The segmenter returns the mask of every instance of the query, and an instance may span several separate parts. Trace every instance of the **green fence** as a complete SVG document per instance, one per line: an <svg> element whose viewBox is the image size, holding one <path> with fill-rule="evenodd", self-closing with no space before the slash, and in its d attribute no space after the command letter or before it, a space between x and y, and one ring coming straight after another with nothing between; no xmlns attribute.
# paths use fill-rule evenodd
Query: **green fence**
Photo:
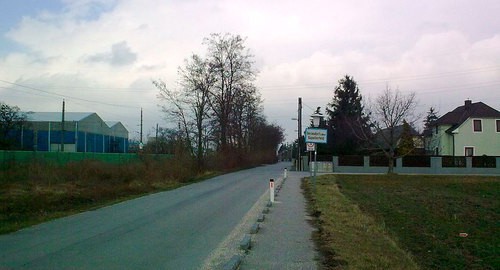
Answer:
<svg viewBox="0 0 500 270"><path fill-rule="evenodd" d="M121 164L145 159L164 160L172 158L174 155L164 155L128 153L99 153L67 152L45 152L23 151L0 151L0 164L4 165L7 164L26 163L34 161L41 162L53 163L61 165L71 162L76 162L86 160L95 160L110 163Z"/></svg>

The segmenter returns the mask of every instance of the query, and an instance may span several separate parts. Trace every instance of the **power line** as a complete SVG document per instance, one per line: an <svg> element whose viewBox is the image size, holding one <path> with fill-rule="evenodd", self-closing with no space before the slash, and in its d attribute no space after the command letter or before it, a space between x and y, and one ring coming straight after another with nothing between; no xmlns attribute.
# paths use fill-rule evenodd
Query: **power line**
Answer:
<svg viewBox="0 0 500 270"><path fill-rule="evenodd" d="M389 78L378 78L356 81L360 84L372 84L390 82L421 80L441 78L447 77L460 76L476 73L486 72L500 70L500 66L496 65L497 66L489 66L449 72L435 73L401 77ZM337 82L335 82L308 84L298 85L270 85L266 86L266 85L261 86L261 89L266 90L276 90L281 91L295 89L304 89L321 88L334 87Z"/></svg>
<svg viewBox="0 0 500 270"><path fill-rule="evenodd" d="M73 96L65 95L64 95L57 93L36 88L29 86L23 85L16 83L3 80L0 79L0 82L13 85L24 88L32 90L59 97L68 99L72 99L86 102L104 105L109 106L119 107L128 108L141 108L137 106L114 104L105 102L86 99L81 98ZM32 94L34 93L29 93Z"/></svg>

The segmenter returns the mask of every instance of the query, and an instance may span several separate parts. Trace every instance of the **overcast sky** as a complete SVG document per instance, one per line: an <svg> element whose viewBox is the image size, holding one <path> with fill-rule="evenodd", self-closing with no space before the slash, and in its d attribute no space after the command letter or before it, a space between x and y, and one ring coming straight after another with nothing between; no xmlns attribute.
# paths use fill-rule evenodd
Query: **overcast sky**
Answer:
<svg viewBox="0 0 500 270"><path fill-rule="evenodd" d="M162 78L170 87L176 87L178 67L193 53L204 55L203 39L213 33L231 33L247 37L246 44L253 55L259 73L256 83L264 99L264 111L269 122L282 125L289 141L296 137L296 122L290 119L297 116L297 98L302 97L304 105L303 117L307 120L317 106L324 108L333 96L333 89L345 74L351 75L358 83L364 99L374 98L388 86L407 92L415 91L419 102L418 111L424 113L433 105L441 115L463 104L464 100L481 101L496 109L500 110L500 0L428 0L328 1L258 0L246 1L224 0L109 0L17 0L0 0L0 100L26 111L61 111L62 98L66 99L66 110L76 112L96 112L105 120L122 121L130 131L130 137L138 137L140 108L144 108L144 130L151 133L156 123L167 127L158 107L157 91L150 81Z"/></svg>

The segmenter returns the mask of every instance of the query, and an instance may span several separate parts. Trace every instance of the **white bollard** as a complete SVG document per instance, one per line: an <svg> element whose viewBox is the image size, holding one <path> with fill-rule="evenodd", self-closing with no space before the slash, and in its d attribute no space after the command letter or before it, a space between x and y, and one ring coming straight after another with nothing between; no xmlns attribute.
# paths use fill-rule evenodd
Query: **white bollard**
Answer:
<svg viewBox="0 0 500 270"><path fill-rule="evenodd" d="M269 185L270 187L270 202L273 203L274 203L274 197L275 193L274 195L275 190L274 183L274 179L270 179Z"/></svg>
<svg viewBox="0 0 500 270"><path fill-rule="evenodd" d="M287 168L284 168L284 179L288 178L287 177Z"/></svg>

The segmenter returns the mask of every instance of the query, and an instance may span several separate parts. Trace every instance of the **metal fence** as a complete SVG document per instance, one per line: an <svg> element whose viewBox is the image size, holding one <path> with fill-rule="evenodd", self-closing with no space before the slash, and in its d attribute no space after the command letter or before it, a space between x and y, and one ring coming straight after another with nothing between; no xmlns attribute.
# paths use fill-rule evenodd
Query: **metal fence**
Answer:
<svg viewBox="0 0 500 270"><path fill-rule="evenodd" d="M1 151L0 153L0 164L3 165L15 164L33 162L40 162L51 163L61 165L71 162L77 162L85 160L95 160L110 163L119 164L136 161L146 158L157 159L155 160L164 159L171 159L173 155L138 154L136 153L98 153L86 152L88 153L80 152L47 152L25 151Z"/></svg>

